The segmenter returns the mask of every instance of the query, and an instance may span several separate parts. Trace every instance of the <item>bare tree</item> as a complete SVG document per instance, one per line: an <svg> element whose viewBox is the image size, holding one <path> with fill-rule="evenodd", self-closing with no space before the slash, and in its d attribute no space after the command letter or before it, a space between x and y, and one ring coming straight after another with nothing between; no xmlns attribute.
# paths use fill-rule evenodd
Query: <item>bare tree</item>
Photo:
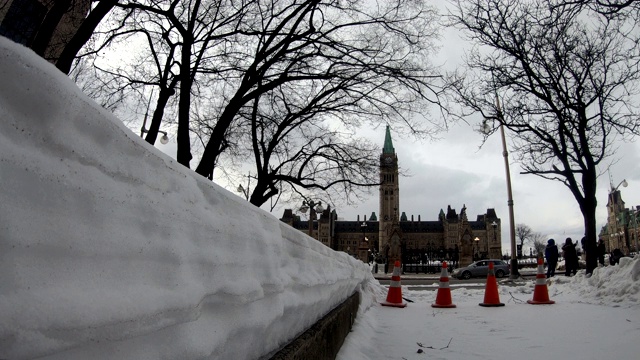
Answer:
<svg viewBox="0 0 640 360"><path fill-rule="evenodd" d="M516 229L515 227L516 234L516 238L519 240L521 249L524 249L524 245L526 241L527 242L531 240L532 236L534 233L533 231L528 225L524 224L516 224Z"/></svg>
<svg viewBox="0 0 640 360"><path fill-rule="evenodd" d="M392 1L376 2L377 6L356 1L320 0L295 1L285 0L275 0L259 4L259 19L246 28L245 33L250 38L245 61L238 63L242 73L219 114L209 126L209 137L196 172L211 179L220 156L231 145L229 133L242 108L252 103L262 95L288 86L292 88L310 86L321 92L326 87L341 83L339 96L349 101L352 107L342 115L335 113L333 119L348 127L365 122L396 121L401 120L414 132L423 133L427 127L413 119L412 115L422 111L425 102L437 102L440 89L435 86L438 76L433 73L426 60L426 54L431 50L434 33L434 11L420 2ZM301 107L313 108L312 95L306 104L301 103ZM296 94L284 93L288 98Z"/></svg>
<svg viewBox="0 0 640 360"><path fill-rule="evenodd" d="M632 33L622 33L620 29L629 28L617 20L606 19L587 8L579 6L557 6L561 2L541 2L498 0L459 1L451 17L452 22L461 28L478 47L467 57L467 65L475 73L460 74L452 80L457 84L455 97L466 109L482 114L486 125L502 126L511 131L516 159L521 165L524 173L562 182L571 191L582 212L587 240L587 254L595 255L596 239L596 186L600 164L615 153L614 142L639 134L638 111L636 101L640 76L640 54ZM586 272L591 273L597 264L595 256L588 255ZM502 105L495 100L497 92L503 97Z"/></svg>
<svg viewBox="0 0 640 360"><path fill-rule="evenodd" d="M530 238L535 251L537 255L537 257L541 258L544 257L546 245L547 244L546 240L546 236L544 234L537 232L533 232Z"/></svg>

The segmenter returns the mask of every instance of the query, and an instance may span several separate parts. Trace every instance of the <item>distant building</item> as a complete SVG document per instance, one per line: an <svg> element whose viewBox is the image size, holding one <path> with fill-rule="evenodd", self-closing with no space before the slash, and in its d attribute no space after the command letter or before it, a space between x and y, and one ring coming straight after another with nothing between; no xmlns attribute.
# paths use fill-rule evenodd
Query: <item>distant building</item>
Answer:
<svg viewBox="0 0 640 360"><path fill-rule="evenodd" d="M0 0L0 35L4 36L28 47L33 49L33 43L45 23L52 22L54 26L44 52L44 58L55 63L65 46L76 32L89 12L91 5L91 0ZM53 10L56 3L63 7L56 9L64 12L61 17L56 16ZM48 27L44 27L45 35L49 35Z"/></svg>
<svg viewBox="0 0 640 360"><path fill-rule="evenodd" d="M599 239L603 240L608 253L618 248L625 254L638 251L638 225L640 225L640 205L633 209L629 209L625 207L625 203L622 199L620 190L615 189L612 185L612 188L608 195L607 210L608 213L607 222L602 228L599 234Z"/></svg>
<svg viewBox="0 0 640 360"><path fill-rule="evenodd" d="M323 210L318 220L313 215L309 221L302 221L290 208L284 211L282 221L306 233L335 250L346 252L366 262L374 256L390 263L400 259L403 264L425 263L431 260L442 260L453 259L457 251L460 265L470 264L474 258L498 258L502 257L501 238L501 221L497 216L494 209L489 209L472 221L467 218L466 207L462 207L460 214L448 205L446 213L441 209L435 221L422 221L418 214L417 221L412 214L410 220L405 213L400 211L400 190L398 164L398 158L393 145L389 127L387 127L383 149L380 158L379 219L374 211L368 219L358 217L357 221L339 221L335 210L328 208Z"/></svg>

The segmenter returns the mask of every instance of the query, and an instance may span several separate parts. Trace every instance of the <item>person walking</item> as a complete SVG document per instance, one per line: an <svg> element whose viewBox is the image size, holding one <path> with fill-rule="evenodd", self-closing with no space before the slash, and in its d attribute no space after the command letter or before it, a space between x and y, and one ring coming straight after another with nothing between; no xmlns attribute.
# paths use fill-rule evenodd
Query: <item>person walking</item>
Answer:
<svg viewBox="0 0 640 360"><path fill-rule="evenodd" d="M557 265L559 254L558 248L555 243L554 239L549 239L547 245L545 249L545 256L547 263L547 270L546 277L549 278L555 276L555 270Z"/></svg>
<svg viewBox="0 0 640 360"><path fill-rule="evenodd" d="M597 252L598 260L601 266L603 266L605 265L604 258L605 260L606 248L603 239L599 239L599 242L597 246Z"/></svg>
<svg viewBox="0 0 640 360"><path fill-rule="evenodd" d="M570 276L576 274L578 269L578 259L576 249L576 244L574 244L571 238L566 238L565 244L562 247L563 253L563 257L565 260L565 276Z"/></svg>

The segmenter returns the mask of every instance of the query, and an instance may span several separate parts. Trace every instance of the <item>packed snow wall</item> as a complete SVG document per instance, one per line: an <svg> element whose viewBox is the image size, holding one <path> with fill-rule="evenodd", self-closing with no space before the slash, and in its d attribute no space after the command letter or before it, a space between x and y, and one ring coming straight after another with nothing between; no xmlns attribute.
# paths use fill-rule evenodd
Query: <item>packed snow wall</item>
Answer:
<svg viewBox="0 0 640 360"><path fill-rule="evenodd" d="M209 358L256 359L284 345L373 278L366 265L342 253L337 253L181 165L141 139L110 114L84 95L66 75L22 46L0 37L0 232L0 359L204 359Z"/></svg>

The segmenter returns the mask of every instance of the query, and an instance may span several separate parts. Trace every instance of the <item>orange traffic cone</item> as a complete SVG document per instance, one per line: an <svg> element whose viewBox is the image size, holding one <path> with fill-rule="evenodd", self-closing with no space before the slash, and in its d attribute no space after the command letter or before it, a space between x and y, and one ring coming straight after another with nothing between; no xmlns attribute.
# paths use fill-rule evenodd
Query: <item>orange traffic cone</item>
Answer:
<svg viewBox="0 0 640 360"><path fill-rule="evenodd" d="M403 301L401 290L401 286L400 273L401 272L400 261L395 261L393 273L391 282L388 294L385 302L382 302L381 305L386 306L398 307L403 308L407 306L407 303Z"/></svg>
<svg viewBox="0 0 640 360"><path fill-rule="evenodd" d="M489 261L489 268L485 290L484 302L479 304L480 306L489 307L493 307L504 306L505 304L500 302L498 290L497 285L497 281L495 277L494 266L493 262Z"/></svg>
<svg viewBox="0 0 640 360"><path fill-rule="evenodd" d="M437 294L435 303L430 306L437 308L454 308L457 306L452 303L452 299L451 294L449 283L449 278L447 268L447 263L443 261L441 275Z"/></svg>
<svg viewBox="0 0 640 360"><path fill-rule="evenodd" d="M536 283L534 289L533 299L526 301L530 304L553 304L556 302L549 299L548 291L546 281L546 277L544 269L544 263L542 258L538 258L538 266L536 278Z"/></svg>

